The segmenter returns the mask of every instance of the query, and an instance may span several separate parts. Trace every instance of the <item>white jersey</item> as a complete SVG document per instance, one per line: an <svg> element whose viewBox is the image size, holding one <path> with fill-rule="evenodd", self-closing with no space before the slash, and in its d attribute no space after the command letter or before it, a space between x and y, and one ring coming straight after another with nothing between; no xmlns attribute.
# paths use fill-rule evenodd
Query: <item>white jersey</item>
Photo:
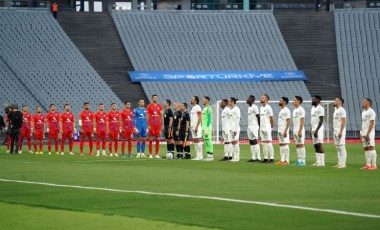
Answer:
<svg viewBox="0 0 380 230"><path fill-rule="evenodd" d="M338 108L335 108L335 110L333 114L333 133L338 135L341 129L342 122L342 118L346 118L346 110L342 107ZM344 126L343 133L345 133L345 128Z"/></svg>
<svg viewBox="0 0 380 230"><path fill-rule="evenodd" d="M198 105L196 105L192 107L190 115L190 125L192 129L196 129L195 128L197 124L199 119L201 120L202 119L198 116L201 115L202 111L201 107ZM201 130L201 122L198 128L198 130Z"/></svg>
<svg viewBox="0 0 380 230"><path fill-rule="evenodd" d="M268 133L272 129L270 121L270 117L273 117L273 111L270 105L266 104L268 105L262 106L260 108L260 129L263 131L267 131Z"/></svg>
<svg viewBox="0 0 380 230"><path fill-rule="evenodd" d="M305 118L305 111L303 107L299 106L299 107L294 109L292 113L293 121L293 132L298 133L300 128L301 123L301 119L304 118ZM303 131L305 127L303 126L301 131Z"/></svg>
<svg viewBox="0 0 380 230"><path fill-rule="evenodd" d="M316 106L312 106L311 113L311 125L312 131L315 131L317 128L319 124L320 118L320 116L324 116L324 108L320 105ZM323 127L323 123L321 127L322 129Z"/></svg>
<svg viewBox="0 0 380 230"><path fill-rule="evenodd" d="M235 106L235 107L231 109L231 130L234 131L238 131L236 132L240 131L240 121L241 113L239 107Z"/></svg>
<svg viewBox="0 0 380 230"><path fill-rule="evenodd" d="M367 134L370 125L370 121L373 120L375 122L376 118L376 114L374 110L371 108L367 109L369 110L364 110L362 113L362 122L361 135L364 136ZM375 123L374 125L374 126L370 133L370 135L375 135Z"/></svg>
<svg viewBox="0 0 380 230"><path fill-rule="evenodd" d="M248 126L258 126L258 122L257 115L259 114L259 110L257 105L253 104L252 105L248 107Z"/></svg>
<svg viewBox="0 0 380 230"><path fill-rule="evenodd" d="M222 113L222 120L221 118L222 126L222 130L225 131L230 131L231 129L231 110L230 108L226 106L223 110Z"/></svg>
<svg viewBox="0 0 380 230"><path fill-rule="evenodd" d="M291 112L289 108L287 107L285 107L281 109L278 116L278 132L283 133L286 127L287 123L287 119L290 119L291 117Z"/></svg>

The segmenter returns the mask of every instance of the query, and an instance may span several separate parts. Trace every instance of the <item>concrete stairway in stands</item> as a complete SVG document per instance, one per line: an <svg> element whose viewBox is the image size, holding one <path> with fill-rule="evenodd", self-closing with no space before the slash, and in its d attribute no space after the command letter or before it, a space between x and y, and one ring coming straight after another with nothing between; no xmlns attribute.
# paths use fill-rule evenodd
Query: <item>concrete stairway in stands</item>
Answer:
<svg viewBox="0 0 380 230"><path fill-rule="evenodd" d="M109 13L97 13L66 11L61 11L58 18L58 21L64 30L86 58L89 62L122 101L128 100L132 102L133 107L136 107L139 99L147 99L140 83L132 83L127 72L134 69L122 43L111 16Z"/></svg>
<svg viewBox="0 0 380 230"><path fill-rule="evenodd" d="M317 12L313 10L275 10L274 14L280 29L298 69L303 70L307 76L309 80L305 82L308 89L311 95L320 94L324 100L331 99L341 95L339 76L335 31L334 16L332 12L327 12L323 11Z"/></svg>

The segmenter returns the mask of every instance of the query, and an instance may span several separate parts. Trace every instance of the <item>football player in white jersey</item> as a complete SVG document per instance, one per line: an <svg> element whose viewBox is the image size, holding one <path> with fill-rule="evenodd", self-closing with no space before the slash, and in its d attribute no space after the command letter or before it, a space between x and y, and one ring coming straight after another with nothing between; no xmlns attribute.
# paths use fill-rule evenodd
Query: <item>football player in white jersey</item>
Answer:
<svg viewBox="0 0 380 230"><path fill-rule="evenodd" d="M289 142L290 144L289 131L290 126L291 112L287 105L289 101L290 100L286 97L282 97L278 105L282 108L281 109L278 116L278 137L280 150L280 154L281 160L275 164L289 164Z"/></svg>
<svg viewBox="0 0 380 230"><path fill-rule="evenodd" d="M247 162L256 162L261 161L260 151L260 147L258 143L258 137L260 120L260 116L258 107L254 104L255 100L255 96L251 95L247 97L248 111L248 127L247 132L250 145L251 155L251 159Z"/></svg>
<svg viewBox="0 0 380 230"><path fill-rule="evenodd" d="M271 107L268 103L269 99L269 95L265 94L261 96L261 102L262 106L260 108L260 136L262 144L263 150L264 159L260 162L263 163L273 163L274 161L274 151L272 143L272 132L274 125L273 111ZM269 155L269 160L268 157L268 153Z"/></svg>
<svg viewBox="0 0 380 230"><path fill-rule="evenodd" d="M230 119L231 125L232 140L233 150L233 158L230 162L239 162L240 160L240 148L239 144L240 128L240 121L241 113L239 107L236 106L237 98L231 97L228 101L228 103L231 109L231 121Z"/></svg>
<svg viewBox="0 0 380 230"><path fill-rule="evenodd" d="M376 114L374 110L372 108L372 100L368 98L365 98L362 103L363 112L362 113L362 126L360 131L360 135L362 140L365 154L366 163L367 164L360 169L369 170L376 170L377 168L376 159L377 161L377 155L375 147L375 126Z"/></svg>
<svg viewBox="0 0 380 230"><path fill-rule="evenodd" d="M195 160L201 160L203 159L202 146L201 137L202 139L202 133L201 120L202 110L200 106L199 105L199 97L197 96L193 96L191 100L192 110L191 108L190 117L190 127L195 148L196 152L196 157L192 159Z"/></svg>
<svg viewBox="0 0 380 230"><path fill-rule="evenodd" d="M303 107L301 106L303 101L303 98L299 96L295 96L293 103L294 109L292 113L293 127L293 135L294 141L296 145L296 149L298 158L298 160L294 165L298 166L302 166L306 165L306 150L304 145L305 137L305 129L304 125L305 121L305 111Z"/></svg>
<svg viewBox="0 0 380 230"><path fill-rule="evenodd" d="M321 167L325 166L325 158L324 149L322 145L324 137L324 128L323 124L324 118L324 109L320 104L321 100L321 96L316 95L312 97L311 119L311 132L312 140L314 145L316 158L316 162L312 165Z"/></svg>
<svg viewBox="0 0 380 230"><path fill-rule="evenodd" d="M233 151L232 144L231 121L231 111L229 107L228 106L228 100L226 99L222 99L220 105L220 106L223 110L222 111L222 116L221 120L222 126L222 135L224 142L224 158L220 161L225 161L232 160L232 153Z"/></svg>
<svg viewBox="0 0 380 230"><path fill-rule="evenodd" d="M340 97L336 97L338 98L335 98L334 103L335 110L333 114L333 132L334 142L337 150L338 164L333 167L341 168L345 168L346 166L346 160L347 154L345 146L346 130L346 111L343 107L344 99Z"/></svg>

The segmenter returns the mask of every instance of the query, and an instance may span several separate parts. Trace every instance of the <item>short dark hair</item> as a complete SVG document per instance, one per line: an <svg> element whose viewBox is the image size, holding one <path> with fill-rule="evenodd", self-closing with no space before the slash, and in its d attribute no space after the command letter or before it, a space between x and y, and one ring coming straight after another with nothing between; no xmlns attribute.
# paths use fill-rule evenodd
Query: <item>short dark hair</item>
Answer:
<svg viewBox="0 0 380 230"><path fill-rule="evenodd" d="M83 106L88 105L90 103L88 102L84 102Z"/></svg>
<svg viewBox="0 0 380 230"><path fill-rule="evenodd" d="M267 100L271 99L270 98L269 95L265 94L262 95L266 96Z"/></svg>
<svg viewBox="0 0 380 230"><path fill-rule="evenodd" d="M227 104L228 104L228 100L226 99L222 99L221 101Z"/></svg>
<svg viewBox="0 0 380 230"><path fill-rule="evenodd" d="M342 102L342 106L344 103L344 99L342 97L338 97L336 98Z"/></svg>
<svg viewBox="0 0 380 230"><path fill-rule="evenodd" d="M251 95L247 96L254 101L255 101L255 96Z"/></svg>
<svg viewBox="0 0 380 230"><path fill-rule="evenodd" d="M205 96L203 97L209 101L211 101L210 97L209 96Z"/></svg>
<svg viewBox="0 0 380 230"><path fill-rule="evenodd" d="M286 102L287 105L289 103L289 99L286 97L282 97L282 100Z"/></svg>
<svg viewBox="0 0 380 230"><path fill-rule="evenodd" d="M101 105L104 105L104 103L99 103L99 107Z"/></svg>
<svg viewBox="0 0 380 230"><path fill-rule="evenodd" d="M234 97L230 97L230 100L234 102L235 105L238 99Z"/></svg>
<svg viewBox="0 0 380 230"><path fill-rule="evenodd" d="M188 104L184 102L184 103L181 104L186 108L188 108Z"/></svg>
<svg viewBox="0 0 380 230"><path fill-rule="evenodd" d="M130 103L130 100L129 102L128 100L124 102L125 106L127 103Z"/></svg>
<svg viewBox="0 0 380 230"><path fill-rule="evenodd" d="M169 106L171 105L171 101L168 99L165 100Z"/></svg>
<svg viewBox="0 0 380 230"><path fill-rule="evenodd" d="M49 108L52 108L50 107L55 106L55 104L51 103L53 104L50 104Z"/></svg>
<svg viewBox="0 0 380 230"><path fill-rule="evenodd" d="M300 96L295 96L295 97L300 103L301 105L303 102L303 98Z"/></svg>
<svg viewBox="0 0 380 230"><path fill-rule="evenodd" d="M111 103L111 107L113 105L116 105L116 103Z"/></svg>
<svg viewBox="0 0 380 230"><path fill-rule="evenodd" d="M71 105L67 103L63 105L65 106L63 107L69 106Z"/></svg>
<svg viewBox="0 0 380 230"><path fill-rule="evenodd" d="M312 96L320 101L322 100L321 96L317 95Z"/></svg>
<svg viewBox="0 0 380 230"><path fill-rule="evenodd" d="M158 95L155 94L151 96L153 97L152 98Z"/></svg>
<svg viewBox="0 0 380 230"><path fill-rule="evenodd" d="M371 107L372 105L372 100L368 98L365 98L365 101L366 99L369 103Z"/></svg>
<svg viewBox="0 0 380 230"><path fill-rule="evenodd" d="M22 107L27 107L27 105L25 104L23 104Z"/></svg>
<svg viewBox="0 0 380 230"><path fill-rule="evenodd" d="M196 104L199 104L199 97L197 96L193 96L196 102Z"/></svg>

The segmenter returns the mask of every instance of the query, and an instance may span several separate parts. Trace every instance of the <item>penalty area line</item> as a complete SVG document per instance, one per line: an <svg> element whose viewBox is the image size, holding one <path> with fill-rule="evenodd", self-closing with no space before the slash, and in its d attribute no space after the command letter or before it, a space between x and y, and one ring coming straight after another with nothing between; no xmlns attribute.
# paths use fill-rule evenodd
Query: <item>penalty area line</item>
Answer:
<svg viewBox="0 0 380 230"><path fill-rule="evenodd" d="M373 218L380 219L380 215L361 213L328 209L315 208L302 206L281 204L277 203L265 202L246 200L228 198L196 195L169 193L154 192L134 190L127 190L107 188L86 186L72 185L59 184L42 182L38 182L17 180L5 179L0 178L0 182L6 182L26 184L40 185L44 186L57 187L70 188L88 190L102 191L124 193L131 193L148 195L159 196L163 196L185 198L200 199L209 200L229 202L236 203L251 204L265 206L293 209L311 211L327 213L331 213L341 215L355 216L360 217Z"/></svg>

